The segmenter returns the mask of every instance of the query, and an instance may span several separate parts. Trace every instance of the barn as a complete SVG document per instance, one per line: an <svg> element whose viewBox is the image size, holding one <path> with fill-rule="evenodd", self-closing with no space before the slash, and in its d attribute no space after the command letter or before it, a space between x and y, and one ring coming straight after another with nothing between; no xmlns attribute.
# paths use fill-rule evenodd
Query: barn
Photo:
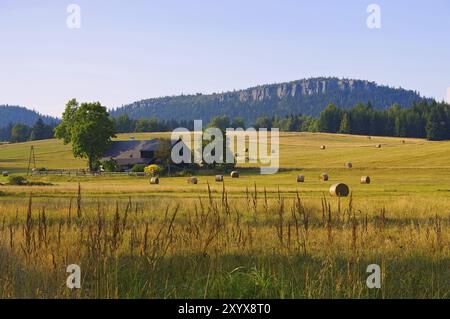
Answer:
<svg viewBox="0 0 450 319"><path fill-rule="evenodd" d="M143 164L147 165L154 162L155 154L159 147L159 139L153 139L151 140L132 140L116 141L112 141L110 146L107 151L103 155L101 161L105 161L113 159L121 166L125 168L130 168L137 164Z"/></svg>

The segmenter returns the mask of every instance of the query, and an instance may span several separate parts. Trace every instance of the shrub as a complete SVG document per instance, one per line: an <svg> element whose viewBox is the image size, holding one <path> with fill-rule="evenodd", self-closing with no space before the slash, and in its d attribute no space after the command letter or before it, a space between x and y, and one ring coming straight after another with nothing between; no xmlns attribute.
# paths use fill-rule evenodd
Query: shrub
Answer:
<svg viewBox="0 0 450 319"><path fill-rule="evenodd" d="M110 159L110 160L103 161L102 164L103 169L108 172L119 172L121 169L120 165L114 159Z"/></svg>
<svg viewBox="0 0 450 319"><path fill-rule="evenodd" d="M137 172L144 172L145 166L145 164L136 164L132 167L131 172L139 173Z"/></svg>
<svg viewBox="0 0 450 319"><path fill-rule="evenodd" d="M8 181L10 185L27 185L28 183L28 181L22 176L9 176Z"/></svg>
<svg viewBox="0 0 450 319"><path fill-rule="evenodd" d="M148 165L150 166L145 167L144 171L147 175L154 176L158 176L161 171L161 167L155 164Z"/></svg>

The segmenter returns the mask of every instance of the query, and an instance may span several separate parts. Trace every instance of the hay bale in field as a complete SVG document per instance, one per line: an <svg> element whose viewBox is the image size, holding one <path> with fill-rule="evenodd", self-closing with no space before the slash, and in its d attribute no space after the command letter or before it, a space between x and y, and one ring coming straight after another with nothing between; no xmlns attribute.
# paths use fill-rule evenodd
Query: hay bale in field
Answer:
<svg viewBox="0 0 450 319"><path fill-rule="evenodd" d="M7 171L3 171L2 174L3 177L8 177L9 176L9 172Z"/></svg>
<svg viewBox="0 0 450 319"><path fill-rule="evenodd" d="M361 184L370 184L371 182L371 180L369 176L362 176L360 180Z"/></svg>
<svg viewBox="0 0 450 319"><path fill-rule="evenodd" d="M383 146L381 144L377 144L376 147L377 148L381 148Z"/></svg>
<svg viewBox="0 0 450 319"><path fill-rule="evenodd" d="M231 178L239 178L239 172L237 171L232 171L231 174Z"/></svg>
<svg viewBox="0 0 450 319"><path fill-rule="evenodd" d="M349 188L346 184L342 183L338 183L331 186L329 191L331 196L342 197L346 197L348 196L350 192Z"/></svg>
<svg viewBox="0 0 450 319"><path fill-rule="evenodd" d="M297 175L297 182L300 183L306 182L305 181L305 176L303 175Z"/></svg>
<svg viewBox="0 0 450 319"><path fill-rule="evenodd" d="M215 181L218 182L223 182L224 177L222 176L224 175L216 175L215 177Z"/></svg>
<svg viewBox="0 0 450 319"><path fill-rule="evenodd" d="M327 173L323 173L322 175L321 173L320 179L323 181L328 181L329 179L329 177Z"/></svg>
<svg viewBox="0 0 450 319"><path fill-rule="evenodd" d="M345 165L346 168L351 169L353 167L352 162L347 162Z"/></svg>
<svg viewBox="0 0 450 319"><path fill-rule="evenodd" d="M407 142L404 140L402 140L402 144L405 144Z"/></svg>
<svg viewBox="0 0 450 319"><path fill-rule="evenodd" d="M326 148L326 146L325 145L321 145L320 149L321 148L323 150L327 149Z"/></svg>
<svg viewBox="0 0 450 319"><path fill-rule="evenodd" d="M159 184L159 178L157 177L151 177L150 179L150 183L151 185L155 185Z"/></svg>
<svg viewBox="0 0 450 319"><path fill-rule="evenodd" d="M370 136L366 137L370 140L373 138Z"/></svg>
<svg viewBox="0 0 450 319"><path fill-rule="evenodd" d="M187 181L188 183L189 184L196 184L198 183L198 179L195 177L190 177L190 179L189 177Z"/></svg>

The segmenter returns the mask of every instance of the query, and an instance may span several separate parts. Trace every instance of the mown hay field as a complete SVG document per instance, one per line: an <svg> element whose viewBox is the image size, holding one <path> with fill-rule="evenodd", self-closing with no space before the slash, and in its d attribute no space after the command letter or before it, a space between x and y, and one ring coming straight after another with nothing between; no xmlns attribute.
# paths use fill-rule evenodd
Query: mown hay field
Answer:
<svg viewBox="0 0 450 319"><path fill-rule="evenodd" d="M117 177L46 176L29 178L34 181L49 182L52 186L0 186L0 298L255 298L450 298L450 292L450 143L408 139L298 133L282 133L280 141L281 171L276 175L261 176L255 168L240 167L240 178L232 179L226 174L223 184L215 182L215 175L198 176L198 185L188 185L185 177L161 178L159 185L150 185L148 178L123 176ZM34 145L38 167L65 169L85 168L86 162L71 157L70 148L58 140L0 146L0 170L18 174L26 172L30 144ZM66 266L77 263L82 269L82 289L71 290L66 287ZM381 266L382 284L380 289L368 289L366 268L370 263ZM330 197L327 189L336 182L343 182L350 186L351 197L339 199ZM132 134L136 139L167 135L161 134ZM371 176L372 184L360 184L360 176ZM296 183L297 174L305 175L305 183ZM326 171L331 178L325 182L318 179ZM352 169L345 168L346 162L352 162ZM117 138L128 139L131 135L121 135ZM0 183L6 184L6 178L0 178Z"/></svg>

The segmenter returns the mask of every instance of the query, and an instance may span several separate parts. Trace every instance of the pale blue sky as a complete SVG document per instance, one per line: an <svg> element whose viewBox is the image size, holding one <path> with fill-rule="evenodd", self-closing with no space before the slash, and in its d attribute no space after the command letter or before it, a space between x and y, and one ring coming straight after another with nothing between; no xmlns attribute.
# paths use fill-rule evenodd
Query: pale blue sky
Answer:
<svg viewBox="0 0 450 319"><path fill-rule="evenodd" d="M381 84L417 90L423 95L443 99L450 84L450 0L395 0L383 1L347 0L343 1L327 0L222 0L183 0L138 1L98 0L46 1L0 0L0 104L19 104L51 115L60 115L67 100L74 97L82 101L100 101L108 107L115 107L138 100L153 97L201 92L207 93L246 88L254 85L286 81L318 76L334 76L372 80ZM368 29L366 7L374 2L381 6L382 29ZM81 7L81 29L70 29L66 27L67 5L75 3Z"/></svg>

